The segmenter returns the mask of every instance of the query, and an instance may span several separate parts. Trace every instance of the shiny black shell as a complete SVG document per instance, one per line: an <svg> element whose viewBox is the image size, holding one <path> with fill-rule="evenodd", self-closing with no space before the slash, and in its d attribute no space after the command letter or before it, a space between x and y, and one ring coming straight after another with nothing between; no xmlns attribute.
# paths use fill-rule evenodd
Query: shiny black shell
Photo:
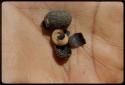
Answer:
<svg viewBox="0 0 125 85"><path fill-rule="evenodd" d="M83 33L76 33L74 34L70 37L68 42L70 46L70 47L75 48L76 48L85 44L86 44L86 41L83 35L81 34Z"/></svg>

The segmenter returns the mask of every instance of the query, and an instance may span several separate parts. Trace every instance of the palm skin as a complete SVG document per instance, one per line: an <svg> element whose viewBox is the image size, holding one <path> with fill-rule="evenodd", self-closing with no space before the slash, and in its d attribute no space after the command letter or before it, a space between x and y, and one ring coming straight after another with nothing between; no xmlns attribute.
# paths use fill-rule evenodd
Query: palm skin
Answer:
<svg viewBox="0 0 125 85"><path fill-rule="evenodd" d="M3 82L10 82L19 83L17 82L26 83L42 83L40 82L46 83L50 82L65 83L119 83L123 82L123 4L119 2L107 2L103 3L91 2L70 2L66 3L60 2L52 2L30 3L28 5L25 3L18 3L12 2L11 4L6 2L3 4L2 17L3 17L2 22L3 22L2 27L2 49L3 51L2 56L3 74L2 78ZM68 28L71 33L72 34L76 32L82 32L86 39L87 44L81 47L72 50L72 56L64 64L61 60L57 60L54 56L52 46L50 42L50 36L47 36L43 29L41 30L40 24L44 17L47 12L52 9L63 9L69 12L72 16L72 22L69 28ZM9 24L9 22L17 22L17 26L13 23ZM6 26L5 20L8 20L8 25ZM18 8L19 9L24 12L17 12ZM11 28L16 28L14 33ZM10 67L12 71L7 71ZM11 9L11 12L6 11ZM17 17L12 18L12 15ZM21 17L18 20L17 16ZM16 9L13 5L17 6ZM15 13L15 15L12 14ZM10 17L5 17L8 16Z"/></svg>

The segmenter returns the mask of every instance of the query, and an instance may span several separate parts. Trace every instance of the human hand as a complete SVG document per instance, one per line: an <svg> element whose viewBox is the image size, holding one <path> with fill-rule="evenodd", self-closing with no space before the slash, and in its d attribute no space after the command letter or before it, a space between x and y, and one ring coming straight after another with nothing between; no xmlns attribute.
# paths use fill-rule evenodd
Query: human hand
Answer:
<svg viewBox="0 0 125 85"><path fill-rule="evenodd" d="M123 4L119 2L112 2L110 3L106 2L102 3L92 2L70 2L66 3L60 2L35 2L31 3L27 2L22 3L12 2L6 2L2 4L2 78L3 82L23 83L46 83L53 82L60 83L58 82L65 83L118 83L123 82ZM72 55L66 63L64 63L60 60L56 60L53 56L53 50L50 44L50 36L46 36L43 31L40 25L43 19L47 12L52 9L63 9L67 11L71 14L73 19L71 24L69 28L68 28L71 33L72 34L76 32L82 32L85 37L87 44L81 47L72 50Z"/></svg>

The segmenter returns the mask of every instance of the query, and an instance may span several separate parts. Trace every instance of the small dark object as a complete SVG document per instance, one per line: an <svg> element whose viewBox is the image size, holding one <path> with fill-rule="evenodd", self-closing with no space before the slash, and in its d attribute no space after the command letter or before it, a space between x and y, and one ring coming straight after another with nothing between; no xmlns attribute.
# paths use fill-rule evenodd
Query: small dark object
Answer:
<svg viewBox="0 0 125 85"><path fill-rule="evenodd" d="M56 56L58 56L58 58L68 59L71 55L71 50L69 46L67 45L63 45L65 46L55 46L54 51L55 49Z"/></svg>
<svg viewBox="0 0 125 85"><path fill-rule="evenodd" d="M69 44L72 48L76 48L84 44L86 44L86 42L82 34L83 33L76 33L70 37L69 40Z"/></svg>
<svg viewBox="0 0 125 85"><path fill-rule="evenodd" d="M69 13L65 11L61 10L52 10L54 11L50 11L46 16L44 19L43 23L45 28L50 30L59 29L67 29L67 28L70 24L72 19Z"/></svg>

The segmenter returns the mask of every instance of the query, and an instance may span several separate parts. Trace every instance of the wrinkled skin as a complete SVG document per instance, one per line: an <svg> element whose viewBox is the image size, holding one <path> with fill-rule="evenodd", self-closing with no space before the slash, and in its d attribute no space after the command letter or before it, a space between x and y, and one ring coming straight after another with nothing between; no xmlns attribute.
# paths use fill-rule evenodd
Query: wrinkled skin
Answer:
<svg viewBox="0 0 125 85"><path fill-rule="evenodd" d="M2 5L2 81L5 83L54 83L52 82L61 83L123 83L123 4L120 2L75 2L30 2L3 2ZM63 9L69 12L72 16L72 22L69 28L68 28L71 33L72 34L76 32L82 32L86 39L87 44L78 48L72 50L72 54L70 58L64 63L60 60L58 60L54 57L52 47L50 43L50 36L43 30L41 30L40 24L47 12L52 9Z"/></svg>

